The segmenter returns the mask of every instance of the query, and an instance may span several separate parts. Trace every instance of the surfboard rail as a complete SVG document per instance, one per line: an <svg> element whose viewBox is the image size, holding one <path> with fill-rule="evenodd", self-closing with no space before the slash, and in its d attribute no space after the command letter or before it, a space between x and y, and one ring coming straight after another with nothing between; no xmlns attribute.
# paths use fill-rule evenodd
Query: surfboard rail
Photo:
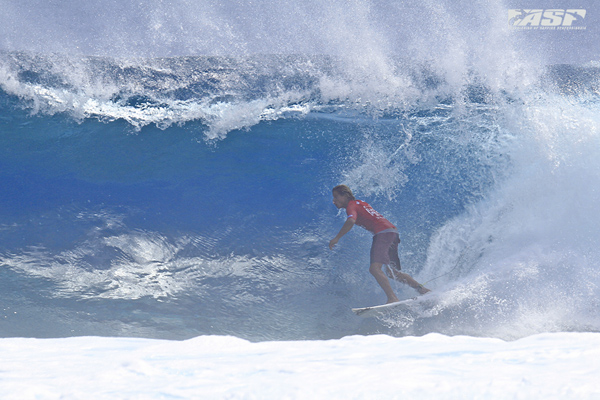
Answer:
<svg viewBox="0 0 600 400"><path fill-rule="evenodd" d="M411 298L392 303L367 307L353 308L351 309L357 316L368 317L379 315L400 310L413 310L416 308L423 309L433 307L436 303L437 305L438 295L430 292L424 295Z"/></svg>

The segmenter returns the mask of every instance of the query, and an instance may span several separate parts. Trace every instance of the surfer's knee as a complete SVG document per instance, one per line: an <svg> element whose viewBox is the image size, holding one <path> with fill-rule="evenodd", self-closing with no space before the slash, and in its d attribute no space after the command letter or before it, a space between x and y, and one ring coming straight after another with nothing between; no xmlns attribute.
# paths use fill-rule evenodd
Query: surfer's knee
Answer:
<svg viewBox="0 0 600 400"><path fill-rule="evenodd" d="M382 264L378 263L372 263L370 266L369 271L373 276L380 275L382 272Z"/></svg>

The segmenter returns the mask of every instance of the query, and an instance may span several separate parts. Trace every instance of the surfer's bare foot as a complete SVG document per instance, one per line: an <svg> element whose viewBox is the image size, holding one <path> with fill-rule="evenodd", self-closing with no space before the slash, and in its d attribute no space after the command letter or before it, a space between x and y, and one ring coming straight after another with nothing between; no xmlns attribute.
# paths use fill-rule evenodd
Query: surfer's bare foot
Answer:
<svg viewBox="0 0 600 400"><path fill-rule="evenodd" d="M399 300L397 297L392 299L388 298L388 300L386 304L390 304L392 303L399 302Z"/></svg>
<svg viewBox="0 0 600 400"><path fill-rule="evenodd" d="M431 291L431 290L426 288L422 285L419 285L416 289L421 295L425 294Z"/></svg>

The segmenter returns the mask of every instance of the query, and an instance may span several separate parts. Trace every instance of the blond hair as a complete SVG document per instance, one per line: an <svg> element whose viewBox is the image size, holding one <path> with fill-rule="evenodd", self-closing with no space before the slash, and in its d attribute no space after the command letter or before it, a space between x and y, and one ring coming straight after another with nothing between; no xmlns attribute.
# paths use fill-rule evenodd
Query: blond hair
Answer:
<svg viewBox="0 0 600 400"><path fill-rule="evenodd" d="M355 198L350 188L346 185L341 184L337 186L332 189L332 193L337 193L341 195L346 196L351 200L355 200Z"/></svg>

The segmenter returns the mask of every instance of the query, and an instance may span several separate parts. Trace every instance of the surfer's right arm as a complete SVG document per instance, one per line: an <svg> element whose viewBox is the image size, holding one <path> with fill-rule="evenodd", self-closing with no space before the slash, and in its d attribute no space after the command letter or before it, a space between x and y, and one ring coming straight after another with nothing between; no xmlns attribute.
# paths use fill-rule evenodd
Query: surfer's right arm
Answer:
<svg viewBox="0 0 600 400"><path fill-rule="evenodd" d="M339 232L329 243L329 248L332 249L338 242L341 237L342 237L352 229L355 224L356 220L352 218L348 218L342 227Z"/></svg>

